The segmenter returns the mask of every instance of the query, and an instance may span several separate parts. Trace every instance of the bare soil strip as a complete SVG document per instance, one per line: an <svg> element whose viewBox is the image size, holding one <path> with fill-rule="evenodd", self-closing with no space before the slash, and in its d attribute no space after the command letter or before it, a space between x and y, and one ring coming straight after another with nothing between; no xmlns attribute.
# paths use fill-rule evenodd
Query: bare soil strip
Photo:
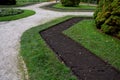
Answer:
<svg viewBox="0 0 120 80"><path fill-rule="evenodd" d="M73 18L59 24L52 26L52 27L45 30L41 32L40 33L43 38L52 50L57 54L58 58L64 62L68 67L70 67L74 75L76 75L78 78L78 80L120 80L120 72L107 63L103 61L103 60L96 56L88 50L73 40L63 34L62 35L62 31L66 30L67 29L78 22L84 19L88 19L89 18L84 18L76 17L74 18Z"/></svg>

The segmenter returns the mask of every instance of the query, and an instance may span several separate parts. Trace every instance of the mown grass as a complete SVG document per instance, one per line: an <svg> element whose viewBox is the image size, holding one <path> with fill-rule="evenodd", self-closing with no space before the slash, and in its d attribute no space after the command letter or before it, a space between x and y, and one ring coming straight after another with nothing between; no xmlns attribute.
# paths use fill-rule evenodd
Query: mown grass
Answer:
<svg viewBox="0 0 120 80"><path fill-rule="evenodd" d="M30 29L25 32L24 33L21 38L21 48L20 53L22 56L27 66L30 80L77 80L76 77L72 75L70 69L68 68L62 63L58 60L56 56L47 45L40 35L39 32L49 27L66 20L72 17L68 16L66 17L57 19L47 23Z"/></svg>
<svg viewBox="0 0 120 80"><path fill-rule="evenodd" d="M102 58L102 59L110 64L120 70L120 40L107 35L102 33L96 29L95 25L95 21L93 20L86 20L82 21L77 24L76 24L72 27L65 31L64 34L65 34L70 37L76 41L81 44L92 52L96 55Z"/></svg>
<svg viewBox="0 0 120 80"><path fill-rule="evenodd" d="M0 21L8 21L15 20L27 17L35 14L35 12L31 10L24 10L24 12L20 14L13 15L9 16L6 16L0 17Z"/></svg>
<svg viewBox="0 0 120 80"><path fill-rule="evenodd" d="M75 7L64 7L62 4L58 3L59 4L56 4L52 7L56 8L63 9L75 10L77 9L86 10L95 10L97 8L95 6L91 6L87 4L85 5L80 4L79 6Z"/></svg>

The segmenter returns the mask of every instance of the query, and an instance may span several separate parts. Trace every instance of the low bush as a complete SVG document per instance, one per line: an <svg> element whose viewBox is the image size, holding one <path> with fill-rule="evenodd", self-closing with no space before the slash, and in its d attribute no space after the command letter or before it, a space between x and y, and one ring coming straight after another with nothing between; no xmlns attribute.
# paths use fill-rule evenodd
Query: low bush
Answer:
<svg viewBox="0 0 120 80"><path fill-rule="evenodd" d="M95 4L98 3L99 0L79 0L82 2Z"/></svg>
<svg viewBox="0 0 120 80"><path fill-rule="evenodd" d="M70 11L75 10L79 10L77 11L82 10L95 10L96 8L96 6L92 6L88 5L87 4L83 5L82 4L76 7L65 7L61 5L63 4L59 3L52 6L52 7L56 9L61 9L67 11L68 10L72 10Z"/></svg>
<svg viewBox="0 0 120 80"><path fill-rule="evenodd" d="M24 11L25 10L18 9L6 8L2 9L0 11L0 17L6 16L10 16L23 13Z"/></svg>
<svg viewBox="0 0 120 80"><path fill-rule="evenodd" d="M70 6L71 7L75 6L79 6L80 0L61 0L62 5L64 6L68 6L69 7Z"/></svg>

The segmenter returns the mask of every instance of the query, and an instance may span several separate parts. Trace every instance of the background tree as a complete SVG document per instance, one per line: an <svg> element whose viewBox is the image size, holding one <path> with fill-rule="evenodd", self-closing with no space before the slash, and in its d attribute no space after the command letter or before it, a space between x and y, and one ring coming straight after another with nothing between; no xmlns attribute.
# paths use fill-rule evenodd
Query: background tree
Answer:
<svg viewBox="0 0 120 80"><path fill-rule="evenodd" d="M97 28L98 28L105 33L117 36L118 37L120 37L120 0L100 0L97 10L95 12L94 16L96 23Z"/></svg>
<svg viewBox="0 0 120 80"><path fill-rule="evenodd" d="M16 0L0 0L0 5L15 5L16 4Z"/></svg>

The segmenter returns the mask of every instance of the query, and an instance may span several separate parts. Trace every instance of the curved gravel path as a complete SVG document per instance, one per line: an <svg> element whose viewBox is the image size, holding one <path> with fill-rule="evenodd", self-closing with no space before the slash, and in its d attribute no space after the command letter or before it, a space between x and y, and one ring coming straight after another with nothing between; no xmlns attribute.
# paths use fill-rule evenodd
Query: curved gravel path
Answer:
<svg viewBox="0 0 120 80"><path fill-rule="evenodd" d="M5 22L0 22L0 80L22 80L21 72L20 71L18 66L19 64L18 58L19 54L19 50L20 46L19 41L20 43L20 38L23 32L32 27L35 26L45 23L54 19L60 17L68 15L81 15L92 16L93 14L93 12L58 12L52 11L41 9L39 7L47 4L54 3L52 2L46 2L38 4L37 4L25 7L18 7L22 9L27 9L36 11L36 14L30 17L25 18L13 21Z"/></svg>

